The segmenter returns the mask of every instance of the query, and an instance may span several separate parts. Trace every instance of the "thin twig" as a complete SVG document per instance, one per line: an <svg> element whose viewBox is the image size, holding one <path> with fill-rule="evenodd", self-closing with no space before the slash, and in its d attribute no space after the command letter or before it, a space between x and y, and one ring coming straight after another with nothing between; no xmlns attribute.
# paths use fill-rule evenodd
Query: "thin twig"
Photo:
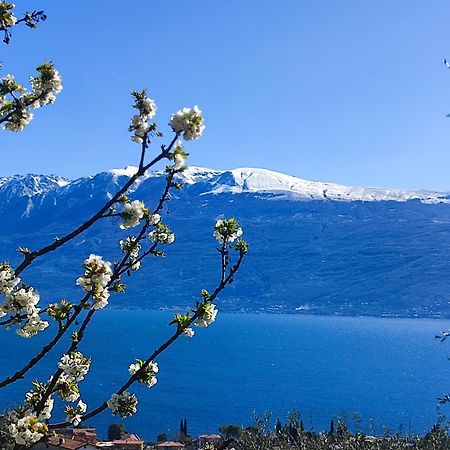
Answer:
<svg viewBox="0 0 450 450"><path fill-rule="evenodd" d="M164 158L169 154L173 146L178 138L179 134L176 134L168 147L164 147L164 150L150 162L139 169L117 193L95 214L76 229L51 244L26 254L22 263L15 269L16 277L37 258L50 252L54 251L86 230L102 217L105 212L110 209L131 186L139 178L151 167Z"/></svg>
<svg viewBox="0 0 450 450"><path fill-rule="evenodd" d="M165 342L147 358L138 371L131 376L127 381L116 393L120 396L129 387L140 378L142 374L151 362L173 344L183 332L183 330L177 328L177 331ZM245 255L245 253L240 253L239 257L236 263L232 268L228 276L222 280L208 299L209 303L215 300L220 292L225 288L227 284L231 282L235 274L239 269ZM107 400L98 407L83 416L81 420L84 421L93 417L104 411L107 407ZM49 425L49 429L53 429L65 427L71 425L70 421L62 423ZM198 310L191 318L189 325L191 325L198 317Z"/></svg>

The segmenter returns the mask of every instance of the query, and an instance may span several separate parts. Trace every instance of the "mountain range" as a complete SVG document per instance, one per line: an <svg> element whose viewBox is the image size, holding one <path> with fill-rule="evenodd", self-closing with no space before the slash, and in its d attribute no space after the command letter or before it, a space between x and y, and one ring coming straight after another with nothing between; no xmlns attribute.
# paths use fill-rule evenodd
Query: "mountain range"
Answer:
<svg viewBox="0 0 450 450"><path fill-rule="evenodd" d="M355 187L306 180L264 169L243 168L223 171L190 166L179 178L184 184L182 191L174 191L162 218L176 233L176 242L166 248L166 258L150 259L128 282L127 293L111 297L110 306L117 308L184 309L195 303L202 288L213 289L219 275L219 261L212 229L217 218L234 216L241 223L250 251L241 270L219 300L217 308L228 311L419 317L450 317L450 194L437 192ZM72 180L54 175L22 175L0 178L0 230L1 260L10 260L14 265L21 260L16 250L19 245L35 249L66 233L90 216L137 171L133 166ZM86 232L57 251L39 259L22 274L24 281L37 287L44 303L66 298L76 301L82 293L73 281L82 273L81 263L91 252L113 261L119 259L118 241L128 234L118 227L119 220L115 218L102 220ZM131 187L130 196L151 205L158 199L165 183L164 171L149 172Z"/></svg>

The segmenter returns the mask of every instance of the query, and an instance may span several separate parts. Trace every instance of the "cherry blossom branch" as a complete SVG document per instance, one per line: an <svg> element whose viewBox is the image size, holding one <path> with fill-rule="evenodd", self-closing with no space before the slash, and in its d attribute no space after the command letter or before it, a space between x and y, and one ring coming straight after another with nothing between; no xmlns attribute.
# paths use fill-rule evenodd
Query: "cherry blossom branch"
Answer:
<svg viewBox="0 0 450 450"><path fill-rule="evenodd" d="M74 309L72 316L66 322L64 326L60 326L57 333L53 339L41 349L41 351L27 363L24 367L2 381L0 381L0 389L18 380L23 378L25 374L41 360L61 339L84 308L91 294L87 293L80 302ZM115 268L108 287L112 286L115 281L132 266L132 262L128 263L130 256L130 251L127 251L122 260ZM166 185L153 214L159 213L168 197L169 192L172 185L173 177L176 171L171 171L166 178ZM142 240L150 225L147 220L136 239L138 243ZM150 249L138 259L140 263L148 254L156 252L157 242L152 245Z"/></svg>
<svg viewBox="0 0 450 450"><path fill-rule="evenodd" d="M89 228L98 220L102 218L103 214L119 201L120 197L130 188L137 179L144 175L147 170L163 159L167 157L175 144L179 136L177 132L168 147L162 146L162 152L151 161L139 169L127 182L99 211L77 228L63 237L56 240L51 244L34 251L31 251L25 254L23 262L16 268L15 273L17 276L37 258L50 252L54 251ZM145 152L145 146L143 142L141 154Z"/></svg>
<svg viewBox="0 0 450 450"><path fill-rule="evenodd" d="M3 321L0 321L0 326L6 326L11 324L15 322L16 321L20 321L23 319L27 318L27 314L21 314L17 313L19 314L14 315Z"/></svg>
<svg viewBox="0 0 450 450"><path fill-rule="evenodd" d="M69 354L76 350L83 339L86 328L97 310L92 307L86 316L81 326L66 353ZM47 400L53 392L63 371L59 368L54 374L39 402L35 409L36 413L39 414L44 407ZM115 267L113 275L108 283L108 287L112 285L120 276L128 270L127 262L130 260L131 250L128 250L125 254L120 263ZM158 204L155 209L153 214L159 213L168 197L169 192L172 185L173 176L175 171L170 171L166 179L166 185ZM139 243L143 239L151 224L149 220L147 220L141 229L136 239L136 243ZM153 253L158 245L156 241L151 247L147 254Z"/></svg>
<svg viewBox="0 0 450 450"><path fill-rule="evenodd" d="M3 41L5 44L9 44L12 36L9 29L23 22L30 28L36 28L38 21L45 21L47 18L46 14L42 11L25 12L23 17L21 19L17 19L13 22L8 22L12 24L10 25L0 26L0 31L4 31L4 37Z"/></svg>
<svg viewBox="0 0 450 450"><path fill-rule="evenodd" d="M6 326L16 322L18 323L22 320L27 318L29 316L26 314L17 313L17 314L11 316L3 321L0 321L0 326ZM46 313L49 307L45 307L40 310L38 314L40 315Z"/></svg>
<svg viewBox="0 0 450 450"><path fill-rule="evenodd" d="M135 372L116 393L118 396L122 394L134 383L139 380L142 375L151 362L168 348L178 339L180 335L184 333L183 329L177 327L177 331L145 360L138 371ZM233 281L234 276L238 271L245 256L245 252L240 252L239 258L225 278L222 278L220 282L213 292L208 298L208 302L214 301L220 293L227 285ZM99 414L108 408L107 401L106 401L90 412L82 416L80 420L84 421L93 417ZM49 429L53 429L65 427L71 425L70 421L62 423L49 425ZM199 316L199 311L197 310L192 316L186 326L192 325ZM222 258L222 268L225 262Z"/></svg>
<svg viewBox="0 0 450 450"><path fill-rule="evenodd" d="M0 118L0 124L10 121L15 114L19 111L29 108L32 104L43 99L48 93L47 92L43 92L37 96L33 97L26 101L16 97L12 91L10 96L13 96L16 107L5 115Z"/></svg>
<svg viewBox="0 0 450 450"><path fill-rule="evenodd" d="M47 344L42 347L41 351L36 354L23 368L17 371L12 375L0 382L0 389L13 383L20 379L23 379L24 375L32 368L49 352L50 352L68 330L72 324L76 319L83 309L91 294L86 294L77 306L75 306L73 313L62 327L60 326L57 333L51 341Z"/></svg>

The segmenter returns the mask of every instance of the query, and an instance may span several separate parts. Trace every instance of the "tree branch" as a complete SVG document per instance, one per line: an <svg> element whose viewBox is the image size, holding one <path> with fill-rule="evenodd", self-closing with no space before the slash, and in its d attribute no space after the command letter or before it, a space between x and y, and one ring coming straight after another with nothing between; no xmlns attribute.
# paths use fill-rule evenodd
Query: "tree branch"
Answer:
<svg viewBox="0 0 450 450"><path fill-rule="evenodd" d="M53 349L53 348L67 331L76 319L83 309L83 305L86 303L90 296L89 292L83 298L80 302L74 309L72 316L68 319L63 327L60 327L57 333L53 339L41 349L41 351L27 363L24 367L2 381L0 383L0 389L19 380L23 378L25 374L41 360L47 353Z"/></svg>
<svg viewBox="0 0 450 450"><path fill-rule="evenodd" d="M165 342L147 358L138 371L130 377L120 389L116 393L120 395L135 382L138 381L144 371L153 360L173 344L183 332L183 330L177 328L177 331ZM226 287L227 284L231 282L234 276L239 269L245 255L246 254L241 252L237 261L230 271L229 275L222 279L214 291L208 299L209 302L214 301L222 290ZM81 420L85 421L103 412L108 407L106 401L90 412L84 415ZM53 429L65 427L71 425L70 421L62 423L49 425L49 429ZM198 317L198 310L191 318L189 325L191 325Z"/></svg>
<svg viewBox="0 0 450 450"><path fill-rule="evenodd" d="M26 255L22 263L16 268L15 273L17 276L37 258L50 252L54 251L92 226L95 222L101 218L105 212L109 210L132 185L140 177L151 167L161 160L167 157L180 134L176 134L168 147L163 147L161 153L148 163L138 170L116 194L95 214L76 229L51 244L44 247L36 251L32 251ZM142 148L142 152L144 152L145 148Z"/></svg>
<svg viewBox="0 0 450 450"><path fill-rule="evenodd" d="M90 321L97 310L92 307L89 311L77 333L77 338L72 340L72 342L66 353L67 355L75 351L82 340L86 329ZM52 393L63 371L61 369L57 369L35 409L36 413L39 414L45 406L45 403ZM119 264L115 267L113 275L108 285L109 288L116 279L120 278L123 269L125 268L130 257L130 251L127 251ZM172 184L173 174L169 173L166 180L166 186L155 211L159 211L163 205L168 196L169 191ZM150 225L149 221L147 220L136 238L136 242L139 243L144 237ZM152 247L153 251L156 248L157 242Z"/></svg>

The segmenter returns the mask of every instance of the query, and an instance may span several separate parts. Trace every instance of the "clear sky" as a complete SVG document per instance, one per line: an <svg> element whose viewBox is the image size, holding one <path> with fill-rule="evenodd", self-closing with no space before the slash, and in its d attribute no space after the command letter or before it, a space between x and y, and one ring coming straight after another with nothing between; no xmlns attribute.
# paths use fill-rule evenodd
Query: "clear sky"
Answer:
<svg viewBox="0 0 450 450"><path fill-rule="evenodd" d="M3 74L12 73L24 81L44 59L51 59L62 74L64 87L55 104L38 110L31 125L21 134L0 132L0 176L22 173L56 173L72 178L137 163L139 147L130 141L127 129L132 112L129 89L147 87L158 105L157 121L166 130L170 114L182 107L198 104L204 113L207 128L201 140L188 144L189 164L221 169L240 167L264 167L308 179L362 185L450 190L450 119L444 116L450 112L450 72L442 63L443 57L450 57L450 2L446 0L174 0L92 1L16 0L17 10L45 9L49 19L35 30L16 27L10 46L0 46L0 58L4 63Z"/></svg>

